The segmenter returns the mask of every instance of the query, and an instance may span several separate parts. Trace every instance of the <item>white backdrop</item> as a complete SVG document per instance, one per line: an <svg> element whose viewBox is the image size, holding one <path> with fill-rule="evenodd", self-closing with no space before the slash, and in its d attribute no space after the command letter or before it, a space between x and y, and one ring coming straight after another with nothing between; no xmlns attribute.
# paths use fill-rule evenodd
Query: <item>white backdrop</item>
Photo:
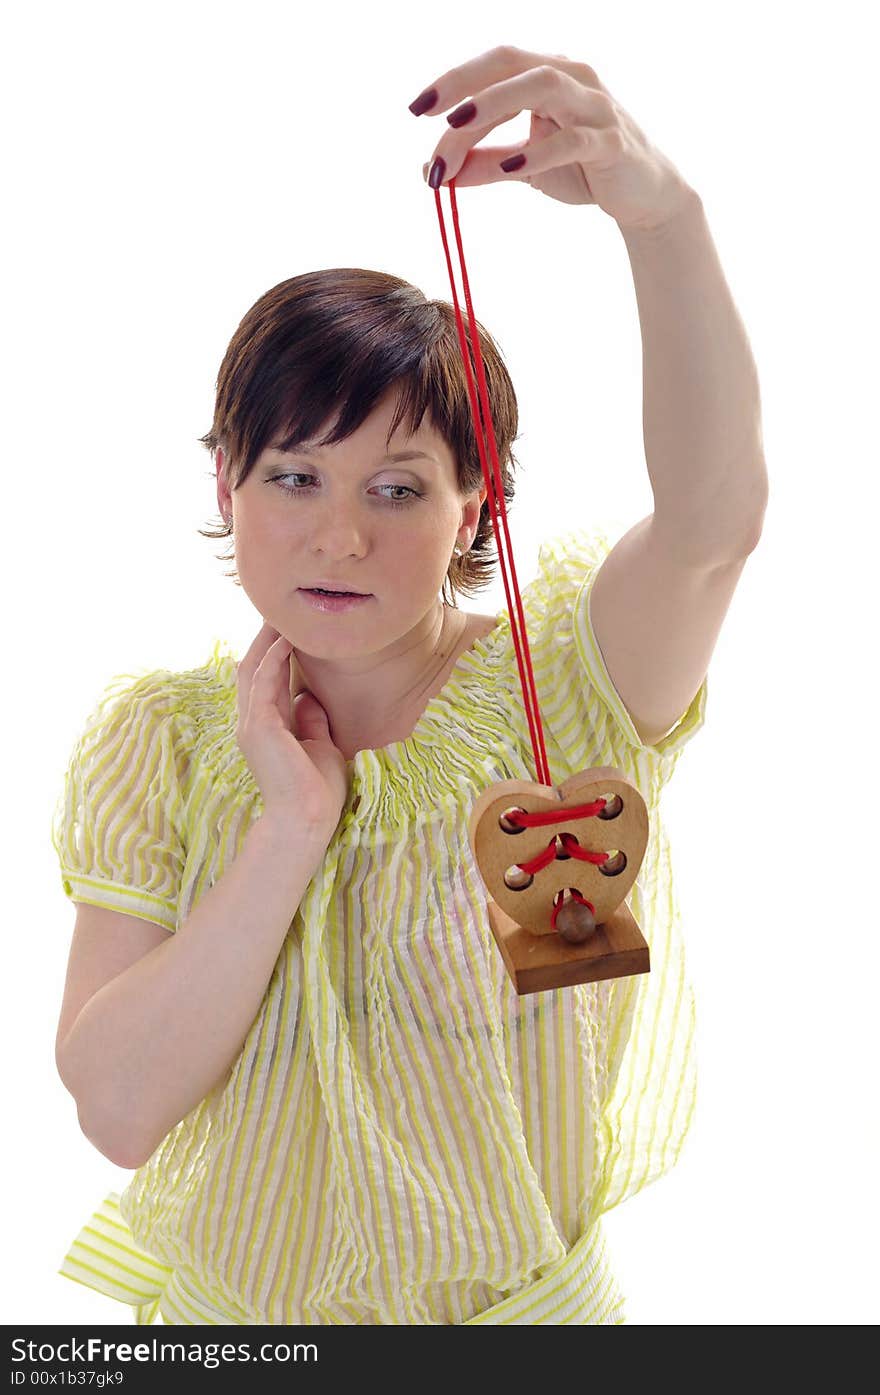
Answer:
<svg viewBox="0 0 880 1395"><path fill-rule="evenodd" d="M88 1144L54 1066L54 1040L75 910L63 896L48 829L68 756L84 718L113 674L204 663L216 635L245 650L260 623L198 530L217 512L210 456L196 441L211 426L214 382L224 350L243 313L273 284L310 269L356 265L401 274L431 296L450 297L435 207L421 170L446 126L445 116L413 118L406 106L443 71L503 42L586 61L699 192L759 368L771 497L762 541L748 562L711 662L706 725L685 751L664 802L698 1015L699 1100L679 1168L605 1217L610 1251L635 1324L841 1324L877 1322L877 922L870 846L877 835L876 681L877 375L877 97L866 4L642 3L570 7L539 23L531 3L304 5L154 2L51 4L7 10L2 43L6 210L2 226L5 552L5 971L2 976L7 1109L2 1321L79 1323L123 1321L121 1306L56 1274L65 1250L98 1201L130 1178ZM520 400L518 493L509 515L520 587L533 578L539 542L560 529L599 522L618 537L653 507L641 431L641 336L627 252L616 224L598 208L564 206L520 183L461 190L458 205L476 315L499 342ZM502 578L465 608L487 613L505 606ZM488 137L489 143L526 137L527 113Z"/></svg>

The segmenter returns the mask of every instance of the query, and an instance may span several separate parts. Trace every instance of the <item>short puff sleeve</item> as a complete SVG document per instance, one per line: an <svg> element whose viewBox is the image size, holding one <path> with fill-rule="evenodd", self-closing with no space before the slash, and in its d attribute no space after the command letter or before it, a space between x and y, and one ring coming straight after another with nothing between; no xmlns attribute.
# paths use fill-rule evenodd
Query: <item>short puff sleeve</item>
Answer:
<svg viewBox="0 0 880 1395"><path fill-rule="evenodd" d="M178 927L178 902L186 855L184 843L184 794L189 763L190 723L177 698L173 673L157 671L134 678L128 674L112 680L75 742L53 818L51 837L60 866L63 891L68 898L157 922L173 933Z"/></svg>

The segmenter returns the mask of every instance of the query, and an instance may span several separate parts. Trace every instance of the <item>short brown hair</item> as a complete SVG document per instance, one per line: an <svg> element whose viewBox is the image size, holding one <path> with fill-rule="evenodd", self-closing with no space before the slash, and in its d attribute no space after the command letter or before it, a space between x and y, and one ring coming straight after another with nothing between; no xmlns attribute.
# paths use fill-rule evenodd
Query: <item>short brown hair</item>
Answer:
<svg viewBox="0 0 880 1395"><path fill-rule="evenodd" d="M265 293L243 317L227 349L218 374L213 426L199 441L213 453L219 445L225 453L224 475L230 491L243 484L263 450L277 439L289 448L311 441L323 422L339 413L336 429L318 445L338 444L356 431L392 385L400 385L400 397L387 442L404 419L413 433L419 429L425 412L452 452L462 497L482 487L484 482L453 304L427 299L419 289L397 276L359 268L334 268L309 272L282 282ZM513 384L490 334L477 323L505 503L514 498L512 442L517 438L518 406ZM488 585L498 559L488 498L483 502L474 542L464 555L452 558L443 587L443 600L456 607L455 593L471 596ZM461 311L481 420L482 408L465 305ZM203 537L224 538L232 536L232 524L220 518L218 528L197 530ZM234 550L218 560L234 562ZM226 574L240 584L235 570Z"/></svg>

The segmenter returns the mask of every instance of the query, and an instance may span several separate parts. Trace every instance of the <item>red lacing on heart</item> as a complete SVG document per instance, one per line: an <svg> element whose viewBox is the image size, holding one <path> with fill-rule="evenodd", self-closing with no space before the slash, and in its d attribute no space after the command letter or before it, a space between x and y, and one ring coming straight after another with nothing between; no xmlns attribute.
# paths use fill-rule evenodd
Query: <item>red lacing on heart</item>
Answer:
<svg viewBox="0 0 880 1395"><path fill-rule="evenodd" d="M595 816L604 808L607 802L602 796L590 803L568 807L560 812L528 813L522 810L512 810L504 815L507 821L523 827L550 825L575 819ZM557 835L570 856L599 866L611 856L607 851L593 852L581 847L571 833L566 831ZM556 836L545 850L529 860L515 864L525 873L533 874L557 859ZM575 888L571 888L572 898L589 908L594 916L596 907ZM555 903L551 917L551 925L555 929L557 916L562 907L562 901Z"/></svg>

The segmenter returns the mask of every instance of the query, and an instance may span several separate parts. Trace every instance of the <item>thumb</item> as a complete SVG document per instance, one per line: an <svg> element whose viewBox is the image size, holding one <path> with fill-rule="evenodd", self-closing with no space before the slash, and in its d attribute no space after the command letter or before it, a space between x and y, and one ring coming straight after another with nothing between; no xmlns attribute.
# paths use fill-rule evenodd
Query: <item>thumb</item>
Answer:
<svg viewBox="0 0 880 1395"><path fill-rule="evenodd" d="M327 739L329 735L329 720L324 708L311 692L305 690L296 695L293 709L295 729L295 734L299 740L316 739Z"/></svg>

